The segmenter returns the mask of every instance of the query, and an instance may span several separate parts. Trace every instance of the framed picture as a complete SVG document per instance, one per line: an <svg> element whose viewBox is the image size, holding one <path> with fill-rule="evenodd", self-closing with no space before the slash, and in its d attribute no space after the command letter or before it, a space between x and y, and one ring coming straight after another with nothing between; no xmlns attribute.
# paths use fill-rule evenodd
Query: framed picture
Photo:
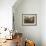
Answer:
<svg viewBox="0 0 46 46"><path fill-rule="evenodd" d="M22 14L22 25L29 26L33 26L37 25L37 14Z"/></svg>

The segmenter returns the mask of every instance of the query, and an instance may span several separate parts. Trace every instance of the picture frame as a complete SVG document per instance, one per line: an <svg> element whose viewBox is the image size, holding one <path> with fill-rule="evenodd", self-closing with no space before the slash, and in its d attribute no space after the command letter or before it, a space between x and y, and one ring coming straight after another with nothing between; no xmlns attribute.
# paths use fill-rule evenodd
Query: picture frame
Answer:
<svg viewBox="0 0 46 46"><path fill-rule="evenodd" d="M37 14L22 14L22 25L25 26L36 26L37 24Z"/></svg>

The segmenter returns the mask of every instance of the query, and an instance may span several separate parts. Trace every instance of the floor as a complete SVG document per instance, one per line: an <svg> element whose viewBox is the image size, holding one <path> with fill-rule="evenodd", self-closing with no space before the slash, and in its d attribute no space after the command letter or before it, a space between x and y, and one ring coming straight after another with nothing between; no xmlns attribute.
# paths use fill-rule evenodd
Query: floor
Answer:
<svg viewBox="0 0 46 46"><path fill-rule="evenodd" d="M11 39L13 40L7 40L1 44L0 45L1 46L16 46L16 39ZM24 46L21 42L21 45L19 46ZM18 45L17 44L17 46L18 46Z"/></svg>
<svg viewBox="0 0 46 46"><path fill-rule="evenodd" d="M6 42L2 43L0 46L16 46L15 39L11 40L6 40Z"/></svg>
<svg viewBox="0 0 46 46"><path fill-rule="evenodd" d="M22 37L20 37L21 36L19 32L19 35L18 34L16 36L12 37L13 39L10 40L6 40L6 39L0 39L0 46L23 46L23 44L22 41L24 41L22 40ZM3 42L5 40L5 42ZM20 35L20 36L19 36ZM3 42L3 43L2 42Z"/></svg>

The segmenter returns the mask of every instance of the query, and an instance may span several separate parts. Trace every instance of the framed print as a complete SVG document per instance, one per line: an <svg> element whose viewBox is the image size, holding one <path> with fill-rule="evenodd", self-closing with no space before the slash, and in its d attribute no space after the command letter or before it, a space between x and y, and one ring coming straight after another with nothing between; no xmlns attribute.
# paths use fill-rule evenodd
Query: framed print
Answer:
<svg viewBox="0 0 46 46"><path fill-rule="evenodd" d="M22 25L28 26L32 26L37 25L37 14L22 14Z"/></svg>

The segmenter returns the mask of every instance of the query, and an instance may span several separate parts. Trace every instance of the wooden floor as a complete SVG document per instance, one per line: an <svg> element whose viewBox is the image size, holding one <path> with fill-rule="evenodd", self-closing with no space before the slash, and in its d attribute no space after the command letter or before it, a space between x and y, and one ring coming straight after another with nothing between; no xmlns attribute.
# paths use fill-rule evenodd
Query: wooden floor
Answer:
<svg viewBox="0 0 46 46"><path fill-rule="evenodd" d="M11 40L6 40L6 42L2 43L0 46L16 46L15 41L15 39Z"/></svg>
<svg viewBox="0 0 46 46"><path fill-rule="evenodd" d="M16 37L16 35L12 37L13 39L12 40L0 39L0 41L1 42L5 40L7 41L2 43L2 45L0 42L0 45L1 46L17 46L21 45L22 46L22 37L20 37L21 35L19 34L18 36L18 32ZM20 35L20 36L19 36L19 35Z"/></svg>
<svg viewBox="0 0 46 46"><path fill-rule="evenodd" d="M13 40L5 40L7 41L2 43L4 44L0 44L0 46L16 46L16 39L11 39ZM20 46L24 46L25 45L21 42ZM18 45L17 44L17 46L18 46Z"/></svg>

